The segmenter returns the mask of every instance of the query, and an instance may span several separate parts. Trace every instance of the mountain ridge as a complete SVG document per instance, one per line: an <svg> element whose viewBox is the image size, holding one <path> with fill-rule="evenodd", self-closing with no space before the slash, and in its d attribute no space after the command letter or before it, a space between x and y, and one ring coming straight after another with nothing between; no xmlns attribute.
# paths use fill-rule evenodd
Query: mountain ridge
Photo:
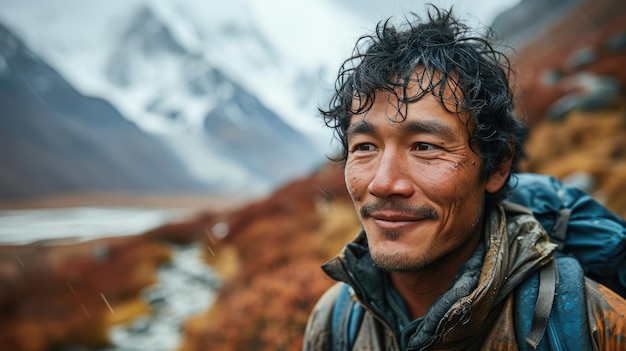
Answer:
<svg viewBox="0 0 626 351"><path fill-rule="evenodd" d="M149 191L170 188L177 191L202 190L232 193L261 194L293 178L309 172L323 160L323 156L313 143L287 123L246 89L212 65L201 54L185 49L149 7L139 7L126 29L118 30L121 34L106 61L105 77L110 84L119 88L117 94L85 98L66 80L13 34L3 36L7 48L12 40L25 50L23 55L5 62L5 73L15 78L19 65L27 62L37 69L24 71L24 83L32 85L51 85L39 93L33 87L20 90L17 94L36 93L23 103L10 106L13 112L18 114L42 94L48 96L44 105L32 114L53 114L56 121L72 118L84 118L80 128L64 128L61 121L53 133L78 136L82 132L88 137L74 144L94 153L95 157L107 157L113 161L108 178L138 178L130 183L108 183L95 175L108 173L90 171L83 181L65 172L56 172L58 179L46 191L45 180L36 177L38 172L55 169L54 158L69 162L67 155L73 154L69 146L44 148L33 151L32 145L51 137L42 130L21 128L26 137L19 141L6 139L7 147L19 151L11 156L5 180L8 188L15 189L18 178L28 190L0 192L0 196L35 196L73 190L96 191L106 189L124 191L130 190ZM104 132L120 122L118 117L127 121L127 129L114 131L120 139L135 137L155 140L161 150L174 165L159 171L146 173L134 168L145 167L141 162L120 163L125 154L101 140L97 143L90 139L98 138L87 126ZM112 104L121 103L117 97L124 95L135 102L134 110L151 116L149 123L157 126L153 133L145 134L146 126L138 127L142 121L117 111ZM175 173L188 177L190 184L184 185L175 181L155 187L148 185L157 182L154 178L166 178ZM213 129L219 119L225 121L239 118L238 114L247 117L243 125L229 121L228 134ZM21 167L24 158L42 160L39 168L33 165ZM12 89L21 83L15 79L7 79L5 89ZM144 155L143 163L158 162ZM28 182L41 184L41 188L31 188ZM93 189L89 187L89 180L98 180ZM143 147L143 153L149 153L149 148ZM10 33L7 27L2 33ZM68 163L63 168L72 168ZM112 153L104 152L108 147ZM28 62L29 57L37 58ZM69 99L68 94L77 98Z"/></svg>
<svg viewBox="0 0 626 351"><path fill-rule="evenodd" d="M212 188L196 180L184 171L184 167L171 152L157 139L145 134L135 125L121 116L110 103L102 99L83 95L76 90L53 69L42 61L7 28L0 24L0 53L4 68L0 77L0 101L3 107L0 117L0 126L1 161L4 166L0 172L0 197L6 198L51 195L61 192L92 189L125 191L129 190L148 191L195 191Z"/></svg>

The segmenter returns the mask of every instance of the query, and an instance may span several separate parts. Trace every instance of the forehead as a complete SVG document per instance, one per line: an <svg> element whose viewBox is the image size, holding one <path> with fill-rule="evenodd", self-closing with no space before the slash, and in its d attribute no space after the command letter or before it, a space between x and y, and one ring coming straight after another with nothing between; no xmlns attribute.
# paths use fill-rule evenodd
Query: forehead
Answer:
<svg viewBox="0 0 626 351"><path fill-rule="evenodd" d="M395 77L392 81L393 86L387 86L379 88L369 95L355 93L352 102L351 111L361 111L368 110L368 105L373 101L379 103L381 99L384 99L390 110L395 110L401 121L405 116L405 111L409 109L412 104L426 98L435 98L439 103L443 109L457 114L461 116L470 114L463 110L463 94L454 74L444 74L438 71L425 69L420 66L408 77ZM460 119L467 121L467 118Z"/></svg>
<svg viewBox="0 0 626 351"><path fill-rule="evenodd" d="M393 93L385 91L380 91L375 94L373 103L365 113L352 115L347 132L348 136L356 134L377 134L383 128L393 130L402 134L414 134L423 133L443 136L449 140L462 138L464 141L468 132L465 125L466 118L457 113L445 108L440 99L431 94L427 94L417 101L407 103L399 102Z"/></svg>
<svg viewBox="0 0 626 351"><path fill-rule="evenodd" d="M387 124L402 126L403 131L416 133L420 132L452 136L466 140L473 122L468 123L470 119L470 113L461 109L462 103L462 95L455 81L447 80L442 80L443 75L439 73L429 74L422 69L415 72L407 82L405 87L399 86L392 90L378 90L366 98L355 96L352 102L352 111L365 111L351 116L347 130L348 134L366 132L369 126Z"/></svg>

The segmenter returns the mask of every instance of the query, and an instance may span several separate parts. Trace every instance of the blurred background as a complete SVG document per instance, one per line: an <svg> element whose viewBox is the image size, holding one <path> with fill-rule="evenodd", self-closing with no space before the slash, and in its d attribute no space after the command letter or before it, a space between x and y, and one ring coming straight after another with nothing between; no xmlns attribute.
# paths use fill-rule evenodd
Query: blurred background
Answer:
<svg viewBox="0 0 626 351"><path fill-rule="evenodd" d="M101 2L90 0L0 0L0 344L11 350L300 350L305 321L315 301L332 283L318 268L359 231L344 184L341 169L327 159L338 147L316 111L328 101L339 65L348 57L358 36L371 32L378 21L391 17L397 22L410 12L425 14L426 1L327 0L304 3L281 0L264 1L134 0ZM626 78L626 4L616 0L569 0L431 1L449 9L473 27L492 26L514 63L518 113L530 129L522 170L550 175L586 191L624 218L626 214L626 120L624 85Z"/></svg>

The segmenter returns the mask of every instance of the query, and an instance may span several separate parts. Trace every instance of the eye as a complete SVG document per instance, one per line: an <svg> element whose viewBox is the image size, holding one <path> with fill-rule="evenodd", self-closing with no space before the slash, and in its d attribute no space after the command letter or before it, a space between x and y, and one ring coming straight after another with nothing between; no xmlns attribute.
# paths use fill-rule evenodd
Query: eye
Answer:
<svg viewBox="0 0 626 351"><path fill-rule="evenodd" d="M376 149L376 148L373 144L369 143L361 143L356 145L355 145L353 149L355 151L375 151Z"/></svg>
<svg viewBox="0 0 626 351"><path fill-rule="evenodd" d="M416 143L415 143L413 148L417 151L430 151L438 149L438 147L432 144L420 142Z"/></svg>

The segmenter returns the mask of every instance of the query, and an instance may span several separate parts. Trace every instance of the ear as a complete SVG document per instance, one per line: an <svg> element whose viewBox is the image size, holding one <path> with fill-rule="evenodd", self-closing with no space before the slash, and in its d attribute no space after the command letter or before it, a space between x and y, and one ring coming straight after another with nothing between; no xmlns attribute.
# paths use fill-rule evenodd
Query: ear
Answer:
<svg viewBox="0 0 626 351"><path fill-rule="evenodd" d="M485 190L489 193L494 193L501 189L504 185L510 173L511 169L512 161L512 157L504 159L492 173L489 177L485 185Z"/></svg>

